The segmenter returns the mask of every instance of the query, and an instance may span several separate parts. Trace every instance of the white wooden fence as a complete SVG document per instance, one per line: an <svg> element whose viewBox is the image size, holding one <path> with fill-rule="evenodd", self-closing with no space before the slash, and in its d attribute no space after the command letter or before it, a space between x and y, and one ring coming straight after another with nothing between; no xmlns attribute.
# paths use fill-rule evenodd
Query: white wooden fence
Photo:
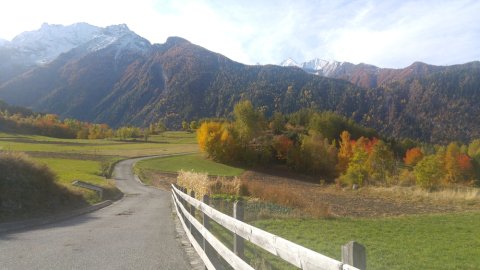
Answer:
<svg viewBox="0 0 480 270"><path fill-rule="evenodd" d="M233 269L254 269L242 259L242 255L229 249L209 231L209 219L213 220L236 235L246 240L301 269L342 270L360 270L358 268L318 253L280 237L267 232L224 214L189 195L172 185L172 197L180 220L192 245L204 262L207 269L219 269L214 259L213 250L217 252ZM356 243L352 242L342 248L350 258L350 263L357 265L353 260L360 261L360 265L365 265L365 252L363 248ZM195 209L201 211L203 218L203 224L198 221L195 217ZM363 254L360 256L354 251L347 252L349 246L362 249ZM197 231L202 238L198 243L194 236L193 229Z"/></svg>

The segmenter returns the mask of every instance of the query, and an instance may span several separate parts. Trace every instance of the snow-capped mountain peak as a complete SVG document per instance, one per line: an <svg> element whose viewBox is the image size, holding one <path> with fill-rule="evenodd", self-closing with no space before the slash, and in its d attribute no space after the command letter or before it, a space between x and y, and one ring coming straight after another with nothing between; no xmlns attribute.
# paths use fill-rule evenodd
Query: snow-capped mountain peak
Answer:
<svg viewBox="0 0 480 270"><path fill-rule="evenodd" d="M105 27L104 31L103 31L105 34L114 36L119 37L131 32L131 31L126 24L120 24L118 25L113 25Z"/></svg>
<svg viewBox="0 0 480 270"><path fill-rule="evenodd" d="M338 61L330 60L325 60L318 58L313 59L299 64L290 58L287 59L280 64L282 66L296 66L301 68L310 73L313 73L318 75L329 76L335 72L343 63Z"/></svg>
<svg viewBox="0 0 480 270"><path fill-rule="evenodd" d="M119 25L115 25L109 26L103 29L102 34L98 35L91 41L87 43L87 51L95 51L103 49L115 43L118 48L117 54L124 50L129 50L136 51L145 52L149 49L151 45L149 41L139 36L128 28L124 23Z"/></svg>
<svg viewBox="0 0 480 270"><path fill-rule="evenodd" d="M301 67L301 65L296 62L296 61L291 58L289 58L285 60L280 63L281 66L287 66L285 67L290 66Z"/></svg>
<svg viewBox="0 0 480 270"><path fill-rule="evenodd" d="M329 66L334 65L339 62L332 60L325 60L318 58L316 58L309 61L302 63L303 68L307 69L316 70L321 70Z"/></svg>
<svg viewBox="0 0 480 270"><path fill-rule="evenodd" d="M9 45L10 46L16 49L24 56L24 60L26 63L37 64L41 64L50 62L62 53L66 52L92 39L101 33L102 28L90 25L86 23L78 23L67 26L59 25L55 25L44 23L39 30L25 32L15 37Z"/></svg>
<svg viewBox="0 0 480 270"><path fill-rule="evenodd" d="M81 46L88 51L96 51L107 47L119 41L119 48L140 51L145 51L151 46L149 42L131 31L126 24L114 25L103 28L84 23L78 23L66 26L44 23L39 30L25 32L15 37L11 42L2 44L0 41L0 46L7 46L17 50L16 58L27 65L35 65L48 63L52 61L61 54Z"/></svg>

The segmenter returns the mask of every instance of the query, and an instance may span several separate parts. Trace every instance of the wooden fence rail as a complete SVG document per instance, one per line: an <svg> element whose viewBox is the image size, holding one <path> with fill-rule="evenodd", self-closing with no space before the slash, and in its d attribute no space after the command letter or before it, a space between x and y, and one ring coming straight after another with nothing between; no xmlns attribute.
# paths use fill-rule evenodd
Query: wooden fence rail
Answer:
<svg viewBox="0 0 480 270"><path fill-rule="evenodd" d="M235 269L254 269L236 254L225 246L204 226L191 214L193 208L187 210L187 206L192 206L203 213L204 219L204 224L208 224L208 219L205 223L205 218L213 220L236 235L241 237L246 240L301 269L342 270L360 270L353 266L326 256L311 250L275 235L267 232L224 214L204 203L188 195L172 184L172 196L178 215L190 241L204 262L207 269L217 269L208 252L207 243L231 266ZM200 245L194 237L191 228L195 228L198 233L202 236L203 240ZM366 260L362 259L362 263Z"/></svg>

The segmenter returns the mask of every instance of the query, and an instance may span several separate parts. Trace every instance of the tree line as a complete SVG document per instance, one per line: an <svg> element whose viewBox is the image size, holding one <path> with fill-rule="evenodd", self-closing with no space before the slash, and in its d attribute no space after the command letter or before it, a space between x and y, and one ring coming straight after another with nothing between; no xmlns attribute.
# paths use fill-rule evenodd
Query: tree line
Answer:
<svg viewBox="0 0 480 270"><path fill-rule="evenodd" d="M414 184L426 188L433 188L444 185L471 185L479 183L480 140L474 140L468 145L452 142L446 146L426 144L409 140L398 141L393 139L380 137L375 130L363 127L351 120L331 112L319 112L306 109L287 115L276 112L268 120L261 109L255 108L250 101L244 100L235 105L233 112L233 120L203 121L197 131L197 138L201 149L207 153L210 158L220 162L242 164L248 166L280 165L301 173L316 176L327 182L335 181L342 185L377 185Z"/></svg>
<svg viewBox="0 0 480 270"><path fill-rule="evenodd" d="M142 128L131 126L124 126L114 129L105 124L99 124L80 121L76 119L67 118L62 120L56 114L42 114L36 113L26 110L9 110L4 107L0 112L0 131L27 134L40 135L59 138L75 139L95 139L118 138L122 140L133 139L142 139L147 141L150 135L157 135L167 130L162 121L150 124L147 128Z"/></svg>

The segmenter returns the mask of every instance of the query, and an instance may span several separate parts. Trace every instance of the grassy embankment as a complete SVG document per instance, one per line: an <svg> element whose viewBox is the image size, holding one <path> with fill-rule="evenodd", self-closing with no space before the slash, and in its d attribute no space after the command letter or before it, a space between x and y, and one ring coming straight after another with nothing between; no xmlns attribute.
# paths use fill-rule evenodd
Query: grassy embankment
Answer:
<svg viewBox="0 0 480 270"><path fill-rule="evenodd" d="M24 152L35 160L46 165L56 173L58 183L70 190L81 195L90 203L94 203L100 200L94 192L72 186L70 182L77 179L101 186L114 193L115 189L112 182L105 179L104 175L108 173L109 169L115 162L132 157L192 152L199 151L193 134L184 132L166 132L161 135L151 136L148 142L138 141L96 140L61 139L39 136L35 136L0 133L0 149L5 151L18 152Z"/></svg>
<svg viewBox="0 0 480 270"><path fill-rule="evenodd" d="M135 171L145 183L150 184L152 183L152 176L156 173L176 173L181 170L187 171L191 171L199 173L206 173L213 176L239 176L244 170L242 169L222 164L206 159L200 154L189 154L187 155L183 155L168 157L145 160L138 162L135 167Z"/></svg>

